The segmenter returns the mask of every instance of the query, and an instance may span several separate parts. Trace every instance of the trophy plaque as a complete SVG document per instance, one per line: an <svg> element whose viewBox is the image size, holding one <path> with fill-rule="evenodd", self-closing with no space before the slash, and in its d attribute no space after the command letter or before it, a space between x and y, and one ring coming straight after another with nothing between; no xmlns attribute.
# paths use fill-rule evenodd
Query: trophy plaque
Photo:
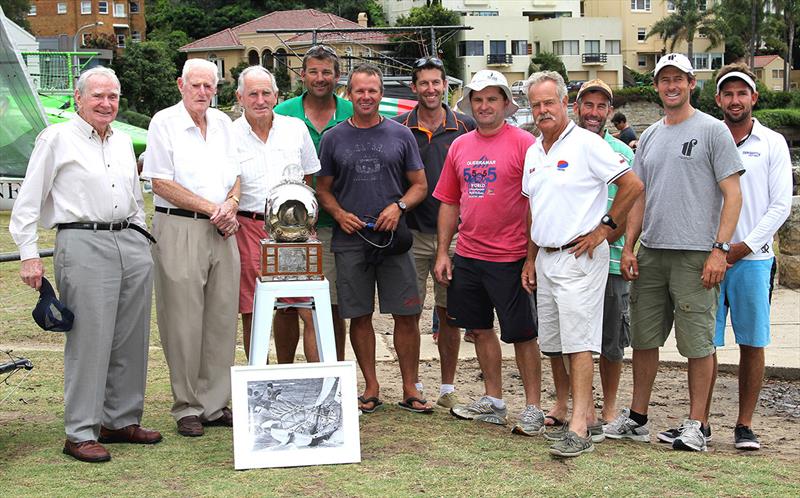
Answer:
<svg viewBox="0 0 800 498"><path fill-rule="evenodd" d="M323 279L322 266L322 244L314 235L319 208L313 190L303 182L302 169L297 165L290 165L285 168L282 181L270 190L266 202L265 228L270 237L261 241L261 281L319 280Z"/></svg>

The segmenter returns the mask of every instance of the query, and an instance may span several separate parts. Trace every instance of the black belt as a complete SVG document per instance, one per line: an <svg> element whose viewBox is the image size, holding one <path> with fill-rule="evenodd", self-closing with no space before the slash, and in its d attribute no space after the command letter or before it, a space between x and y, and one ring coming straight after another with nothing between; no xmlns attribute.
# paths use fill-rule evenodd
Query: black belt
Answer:
<svg viewBox="0 0 800 498"><path fill-rule="evenodd" d="M155 212L160 212L169 215L192 218L197 219L209 219L211 218L207 215L188 210L177 208L169 208L157 206L155 208Z"/></svg>
<svg viewBox="0 0 800 498"><path fill-rule="evenodd" d="M131 229L140 233L153 243L157 243L156 239L145 229L128 221L121 222L114 222L110 223L100 222L77 222L58 224L57 229L74 229L100 231L120 231L124 229Z"/></svg>
<svg viewBox="0 0 800 498"><path fill-rule="evenodd" d="M561 247L543 247L543 248L547 253L551 253L553 252L566 250L573 247L577 245L578 241L573 241Z"/></svg>
<svg viewBox="0 0 800 498"><path fill-rule="evenodd" d="M244 217L256 220L263 221L265 220L265 215L262 213L258 213L246 211L238 211L237 214Z"/></svg>

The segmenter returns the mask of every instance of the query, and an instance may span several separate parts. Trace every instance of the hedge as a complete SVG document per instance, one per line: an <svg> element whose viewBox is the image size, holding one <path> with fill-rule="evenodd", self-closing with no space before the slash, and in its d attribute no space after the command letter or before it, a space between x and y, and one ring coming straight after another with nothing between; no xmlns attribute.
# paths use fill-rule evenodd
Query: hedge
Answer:
<svg viewBox="0 0 800 498"><path fill-rule="evenodd" d="M800 127L800 108L793 108L789 109L764 109L754 111L753 115L765 126L772 129L783 126L794 127Z"/></svg>

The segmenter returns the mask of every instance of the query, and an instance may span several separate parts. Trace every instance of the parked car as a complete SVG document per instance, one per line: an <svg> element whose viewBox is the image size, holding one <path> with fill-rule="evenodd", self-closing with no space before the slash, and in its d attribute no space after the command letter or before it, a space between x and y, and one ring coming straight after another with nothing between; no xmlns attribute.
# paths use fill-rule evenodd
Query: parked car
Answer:
<svg viewBox="0 0 800 498"><path fill-rule="evenodd" d="M577 92L580 88L585 82L585 80L574 80L567 83L567 88L568 92Z"/></svg>
<svg viewBox="0 0 800 498"><path fill-rule="evenodd" d="M511 87L511 91L513 96L520 96L524 95L525 91L524 84L525 86L525 80L519 80L512 83Z"/></svg>

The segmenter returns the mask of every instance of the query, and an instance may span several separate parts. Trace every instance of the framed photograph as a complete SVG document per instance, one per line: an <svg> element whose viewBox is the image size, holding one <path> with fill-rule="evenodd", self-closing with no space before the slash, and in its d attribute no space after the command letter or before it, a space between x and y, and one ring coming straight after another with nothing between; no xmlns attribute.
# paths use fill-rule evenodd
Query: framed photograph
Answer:
<svg viewBox="0 0 800 498"><path fill-rule="evenodd" d="M361 462L357 399L355 362L350 361L338 362L255 366L236 366L231 369L235 469L301 466Z"/></svg>

